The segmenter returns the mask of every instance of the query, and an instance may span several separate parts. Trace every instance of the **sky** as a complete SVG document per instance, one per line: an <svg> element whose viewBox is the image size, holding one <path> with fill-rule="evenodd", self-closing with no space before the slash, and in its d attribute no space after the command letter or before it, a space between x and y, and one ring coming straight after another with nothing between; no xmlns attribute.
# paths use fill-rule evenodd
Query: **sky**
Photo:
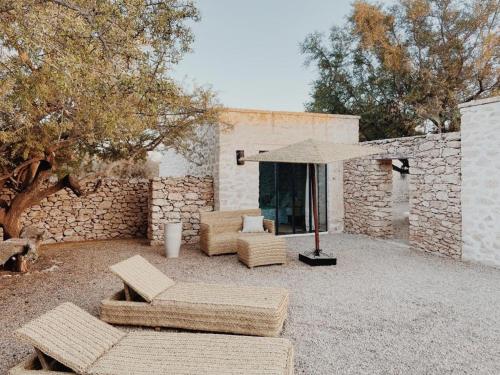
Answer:
<svg viewBox="0 0 500 375"><path fill-rule="evenodd" d="M315 77L315 68L304 66L304 56L300 54L299 45L310 32L319 31L327 33L333 24L342 25L350 11L351 0L196 0L202 19L191 27L196 39L193 45L193 51L176 67L174 77L189 86L194 82L200 85L210 85L217 94L220 102L227 107L292 111L303 111L311 90L311 83Z"/></svg>

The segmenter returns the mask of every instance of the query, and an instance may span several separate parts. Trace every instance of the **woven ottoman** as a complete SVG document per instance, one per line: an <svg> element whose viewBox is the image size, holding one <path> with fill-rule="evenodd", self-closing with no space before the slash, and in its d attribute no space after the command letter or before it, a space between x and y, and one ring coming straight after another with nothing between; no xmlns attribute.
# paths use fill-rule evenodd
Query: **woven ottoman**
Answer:
<svg viewBox="0 0 500 375"><path fill-rule="evenodd" d="M257 266L277 264L282 264L286 263L286 248L287 248L285 239L277 236L243 236L239 238L237 242L238 256L239 260L250 268Z"/></svg>

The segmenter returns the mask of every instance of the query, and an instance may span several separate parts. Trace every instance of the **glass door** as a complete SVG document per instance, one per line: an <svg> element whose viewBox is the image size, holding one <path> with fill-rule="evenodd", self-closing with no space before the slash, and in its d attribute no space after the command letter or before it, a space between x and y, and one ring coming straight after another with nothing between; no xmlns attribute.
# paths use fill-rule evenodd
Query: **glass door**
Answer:
<svg viewBox="0 0 500 375"><path fill-rule="evenodd" d="M259 206L262 212L262 214L266 219L275 220L276 218L277 204L277 196L276 185L277 187L276 175L277 163L260 162L259 165Z"/></svg>
<svg viewBox="0 0 500 375"><path fill-rule="evenodd" d="M312 214L312 208L311 187L307 164L285 163L260 163L259 192L259 205L264 216L275 221L276 234L293 234L313 232L314 228ZM327 226L326 165L320 165L318 169L318 200L320 231L327 231Z"/></svg>

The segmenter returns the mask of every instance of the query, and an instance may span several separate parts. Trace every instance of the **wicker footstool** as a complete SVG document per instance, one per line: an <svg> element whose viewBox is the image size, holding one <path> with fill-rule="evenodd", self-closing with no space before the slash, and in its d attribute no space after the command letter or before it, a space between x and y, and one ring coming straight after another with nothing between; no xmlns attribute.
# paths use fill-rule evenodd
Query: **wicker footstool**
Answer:
<svg viewBox="0 0 500 375"><path fill-rule="evenodd" d="M262 236L254 236L240 237L237 242L238 256L239 260L250 268L257 266L276 264L282 264L286 263L286 242L283 238L275 236L264 235Z"/></svg>

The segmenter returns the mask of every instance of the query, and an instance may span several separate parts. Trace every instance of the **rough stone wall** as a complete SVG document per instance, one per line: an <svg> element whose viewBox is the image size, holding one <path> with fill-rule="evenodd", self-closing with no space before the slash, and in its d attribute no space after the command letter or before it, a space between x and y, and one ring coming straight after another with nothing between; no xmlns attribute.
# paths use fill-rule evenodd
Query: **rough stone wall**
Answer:
<svg viewBox="0 0 500 375"><path fill-rule="evenodd" d="M148 194L148 180L133 179L129 180L105 179L96 192L78 198L71 192L67 190L62 190L42 201L40 205L33 206L22 215L22 222L24 226L34 226L45 229L44 242L54 242L120 238L145 237L147 228ZM10 193L6 191L0 195L3 199L10 197ZM90 183L87 188L94 187Z"/></svg>
<svg viewBox="0 0 500 375"><path fill-rule="evenodd" d="M159 244L163 242L164 238L164 233L163 224L172 221L182 221L183 225L183 243L195 243L199 241L200 215L200 211L210 211L214 210L213 178L209 176L201 177L188 176L177 178L155 178L150 182L149 193L148 238L151 244Z"/></svg>
<svg viewBox="0 0 500 375"><path fill-rule="evenodd" d="M462 225L463 235L463 259L482 263L500 268L500 96L465 104L461 106L462 119L461 123L462 135L462 203L463 221Z"/></svg>
<svg viewBox="0 0 500 375"><path fill-rule="evenodd" d="M361 186L354 183L358 177L353 171L375 162L373 159L383 160L408 158L410 165L409 183L410 227L409 240L412 248L460 259L462 253L461 222L461 170L460 166L461 154L460 133L448 133L441 135L431 135L365 142L384 149L388 152L369 158L346 162L344 175L345 197L349 199L350 208L346 215L346 231L354 233L366 233L371 230L365 227L361 229L353 224L360 222L364 225L370 225L362 214L367 212L366 206L376 207L380 205L382 209L378 214L378 226L385 227L391 219L387 214L387 199L382 199L382 193L378 193L371 198L368 192L356 192L356 190L366 190L366 186L373 186L366 180ZM376 181L374 185L379 184L380 175L370 173L366 175L366 179ZM384 194L393 189L381 184L379 188ZM387 236L385 231L380 231L383 237ZM390 178L388 183L392 185Z"/></svg>
<svg viewBox="0 0 500 375"><path fill-rule="evenodd" d="M364 234L381 238L388 238L392 236L393 230L391 219L391 211L392 203L391 199L392 173L392 169L391 162L386 160L371 160L367 159L354 162L346 162L344 166L344 210L345 214L344 223L345 231L348 233Z"/></svg>

